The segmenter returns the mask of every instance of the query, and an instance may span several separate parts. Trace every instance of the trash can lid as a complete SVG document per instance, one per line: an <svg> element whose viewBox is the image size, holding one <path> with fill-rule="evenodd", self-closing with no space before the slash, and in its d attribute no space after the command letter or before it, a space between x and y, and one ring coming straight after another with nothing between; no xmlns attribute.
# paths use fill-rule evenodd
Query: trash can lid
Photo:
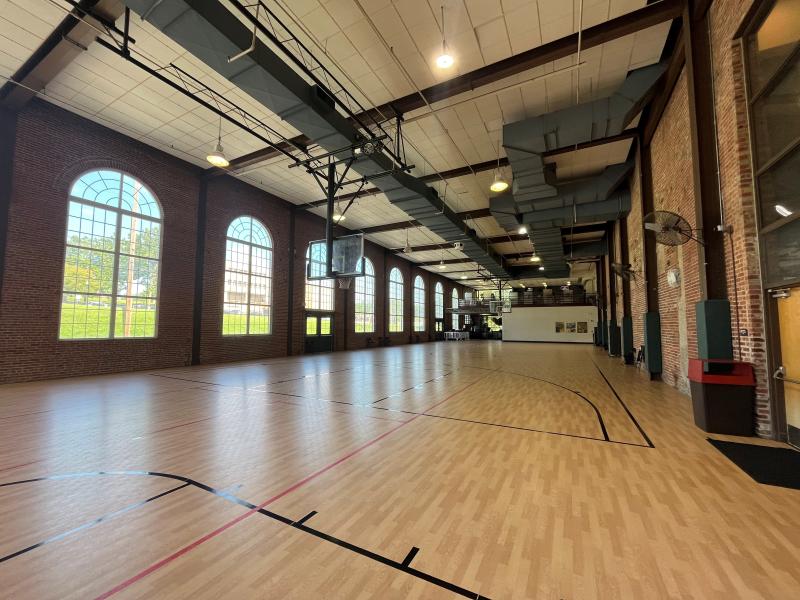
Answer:
<svg viewBox="0 0 800 600"><path fill-rule="evenodd" d="M690 381L705 384L756 386L753 366L749 363L731 360L713 359L689 358L688 377Z"/></svg>

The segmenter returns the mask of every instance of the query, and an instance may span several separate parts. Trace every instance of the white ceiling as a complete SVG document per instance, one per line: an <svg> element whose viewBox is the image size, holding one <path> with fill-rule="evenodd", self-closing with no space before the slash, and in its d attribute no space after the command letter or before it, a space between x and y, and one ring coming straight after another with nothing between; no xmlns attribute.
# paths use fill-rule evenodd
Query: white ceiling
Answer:
<svg viewBox="0 0 800 600"><path fill-rule="evenodd" d="M355 96L367 109L578 31L581 0L359 0L288 0L268 1L326 66L351 86ZM502 125L576 103L609 94L631 70L658 61L670 24L666 23L582 52L580 69L541 77L576 63L575 55L406 114L404 129L409 161L419 175L497 159ZM216 142L220 119L211 111L95 43L49 83L44 92L50 101L202 167L207 165L204 157ZM130 21L137 57L155 67L174 63L288 139L299 133L148 24L135 17ZM62 0L0 0L0 76L12 75L62 19L70 7ZM322 198L321 190L311 176L299 169L288 169L288 159L276 158L237 176L296 205ZM630 141L560 155L555 159L560 180L585 176L626 158ZM456 212L487 208L492 171L487 171L432 184ZM383 194L359 197L348 210L344 226L360 228L407 220L408 216L389 202ZM646 0L583 0L582 23L584 28L644 6ZM222 124L222 142L229 157L240 156L264 147L264 142L229 123ZM445 6L445 31L448 47L457 60L449 71L436 68L433 61L441 48L441 4ZM484 238L505 233L491 216L466 222ZM370 235L371 240L388 247L405 246L405 230ZM409 244L424 245L444 241L427 229L408 230ZM420 252L406 256L418 262L440 259L441 251L432 256ZM528 242L518 242L502 251L525 252L532 248ZM446 252L445 259L464 256L455 250ZM467 263L452 269L478 268ZM312 209L322 216L324 208Z"/></svg>

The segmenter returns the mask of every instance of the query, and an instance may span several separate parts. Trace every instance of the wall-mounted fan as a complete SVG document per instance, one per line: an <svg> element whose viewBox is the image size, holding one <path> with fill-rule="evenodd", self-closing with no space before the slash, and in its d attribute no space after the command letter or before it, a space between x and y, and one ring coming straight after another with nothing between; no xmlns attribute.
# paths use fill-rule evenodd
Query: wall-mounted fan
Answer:
<svg viewBox="0 0 800 600"><path fill-rule="evenodd" d="M636 273L630 264L616 263L616 262L611 264L611 269L617 276L626 281L636 280Z"/></svg>
<svg viewBox="0 0 800 600"><path fill-rule="evenodd" d="M653 232L657 243L669 246L677 246L692 240L704 246L703 242L695 237L694 232L699 230L693 229L687 221L680 215L669 211L655 211L645 216L644 221L644 226L645 230Z"/></svg>

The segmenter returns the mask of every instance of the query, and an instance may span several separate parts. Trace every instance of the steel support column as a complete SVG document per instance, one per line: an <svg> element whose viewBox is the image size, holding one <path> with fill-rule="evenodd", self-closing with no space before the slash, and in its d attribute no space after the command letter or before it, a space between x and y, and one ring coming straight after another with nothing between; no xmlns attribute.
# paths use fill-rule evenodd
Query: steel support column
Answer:
<svg viewBox="0 0 800 600"><path fill-rule="evenodd" d="M201 176L198 200L196 225L195 262L193 308L193 325L192 342L191 365L200 364L201 354L202 320L205 258L205 243L207 224L207 207L208 181Z"/></svg>
<svg viewBox="0 0 800 600"><path fill-rule="evenodd" d="M9 217L12 191L13 187L13 166L16 137L17 117L15 113L0 109L0 298L2 298L2 290L4 277L5 257L9 224Z"/></svg>

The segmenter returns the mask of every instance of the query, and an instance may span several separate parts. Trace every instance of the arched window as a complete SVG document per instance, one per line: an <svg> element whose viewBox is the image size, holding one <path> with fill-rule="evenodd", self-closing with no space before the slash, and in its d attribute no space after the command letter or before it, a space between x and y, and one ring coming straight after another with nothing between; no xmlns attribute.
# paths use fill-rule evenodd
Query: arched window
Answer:
<svg viewBox="0 0 800 600"><path fill-rule="evenodd" d="M417 275L414 280L413 299L413 314L414 318L413 331L418 332L425 331L426 326L425 307L425 285L421 276Z"/></svg>
<svg viewBox="0 0 800 600"><path fill-rule="evenodd" d="M162 229L162 216L160 206L152 192L141 182L126 174L111 170L100 170L87 173L74 182L69 194L65 257L59 332L59 339L80 339L156 337L157 319Z"/></svg>
<svg viewBox="0 0 800 600"><path fill-rule="evenodd" d="M306 279L305 290L305 307L308 310L329 311L334 311L334 279ZM312 276L322 276L327 272L326 247L324 244L313 244L310 256L308 249L306 253L306 260L307 274L309 269Z"/></svg>
<svg viewBox="0 0 800 600"><path fill-rule="evenodd" d="M458 291L455 287L452 291L452 302L451 307L454 309L458 309L459 305L459 295ZM459 317L458 313L453 312L452 315L452 330L459 330Z"/></svg>
<svg viewBox="0 0 800 600"><path fill-rule="evenodd" d="M403 332L403 296L404 292L403 277L399 269L395 267L391 269L389 280L389 332Z"/></svg>
<svg viewBox="0 0 800 600"><path fill-rule="evenodd" d="M375 332L375 275L373 265L369 259L364 256L365 276L355 277L354 307L355 311L354 322L354 328L356 333L371 333Z"/></svg>
<svg viewBox="0 0 800 600"><path fill-rule="evenodd" d="M442 331L443 320L444 318L444 289L441 282L437 282L435 286L434 303L434 307L436 323L436 331Z"/></svg>
<svg viewBox="0 0 800 600"><path fill-rule="evenodd" d="M227 231L225 269L223 316L222 335L250 335L271 333L272 267L272 239L266 227L259 221L249 216L241 216L232 221Z"/></svg>

